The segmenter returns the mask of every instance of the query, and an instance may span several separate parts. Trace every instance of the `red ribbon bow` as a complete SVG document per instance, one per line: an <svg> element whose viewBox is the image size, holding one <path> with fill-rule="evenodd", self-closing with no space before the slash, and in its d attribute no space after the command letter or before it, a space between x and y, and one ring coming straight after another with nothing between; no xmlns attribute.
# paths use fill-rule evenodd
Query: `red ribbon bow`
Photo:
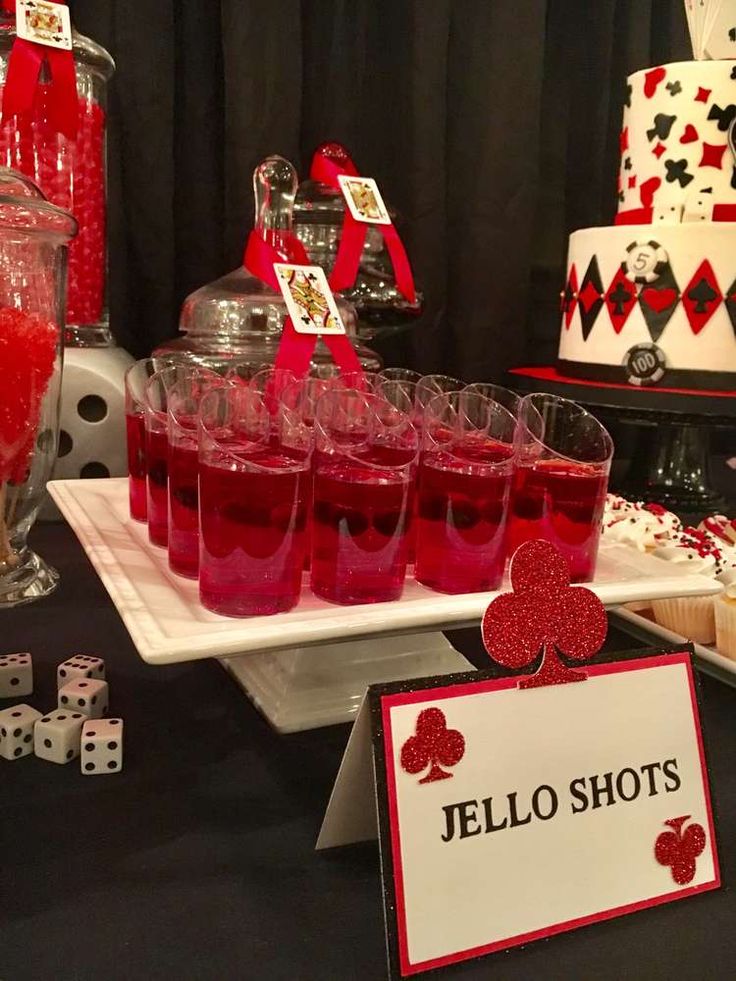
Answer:
<svg viewBox="0 0 736 981"><path fill-rule="evenodd" d="M60 132L72 140L76 138L78 123L78 105L75 62L72 51L58 49L16 37L11 50L2 101L2 125L15 116L30 112L33 108L42 67L45 62L48 66L51 82L48 87L47 120L53 130ZM8 14L15 14L16 0L2 0L3 11Z"/></svg>
<svg viewBox="0 0 736 981"><path fill-rule="evenodd" d="M367 231L367 224L356 220L346 205L341 238L335 262L328 281L333 290L338 291L351 287L355 283ZM310 170L310 178L341 191L338 179L339 175L360 176L355 165L346 150L338 143L324 143L315 151ZM416 300L416 292L409 259L393 223L375 225L382 233L392 262L398 288L407 301L413 304Z"/></svg>
<svg viewBox="0 0 736 981"><path fill-rule="evenodd" d="M310 260L301 242L290 232L282 233L277 247L266 240L254 229L250 234L246 246L243 264L249 272L280 293L280 286L273 267L274 263L289 262L302 265L311 265ZM276 369L289 369L298 377L304 376L308 371L317 340L314 334L300 334L294 327L290 316L284 322L283 332L275 362ZM351 343L345 335L326 335L322 338L343 373L362 372L360 362Z"/></svg>

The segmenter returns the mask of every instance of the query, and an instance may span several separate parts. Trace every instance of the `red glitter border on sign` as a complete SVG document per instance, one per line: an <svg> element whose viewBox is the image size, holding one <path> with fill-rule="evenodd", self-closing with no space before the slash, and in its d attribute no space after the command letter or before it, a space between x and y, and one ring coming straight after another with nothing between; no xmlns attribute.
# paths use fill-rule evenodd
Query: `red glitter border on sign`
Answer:
<svg viewBox="0 0 736 981"><path fill-rule="evenodd" d="M708 783L700 718L695 689L691 657L688 652L676 652L640 659L585 666L590 677L634 671L675 664L684 664L686 668L697 741L709 833L709 845L714 865L714 877L711 881L671 891L658 896L552 925L541 929L414 964L409 960L403 868L396 788L396 771L391 716L391 708L408 704L429 703L481 693L507 690L517 686L519 677L508 677L381 696L381 707L389 812L389 820L395 897L400 975L405 977L468 960L588 925L719 888L722 883L716 847L710 788Z"/></svg>

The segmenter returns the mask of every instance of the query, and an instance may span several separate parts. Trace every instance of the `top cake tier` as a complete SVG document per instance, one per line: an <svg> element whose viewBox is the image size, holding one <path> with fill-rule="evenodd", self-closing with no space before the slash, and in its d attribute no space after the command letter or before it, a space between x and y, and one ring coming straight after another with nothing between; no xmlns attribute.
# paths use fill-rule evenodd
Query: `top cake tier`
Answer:
<svg viewBox="0 0 736 981"><path fill-rule="evenodd" d="M736 162L729 145L729 137L736 118L736 61L693 61L668 64L640 71L629 76L620 142L621 155L617 223L679 222L683 220L736 221Z"/></svg>

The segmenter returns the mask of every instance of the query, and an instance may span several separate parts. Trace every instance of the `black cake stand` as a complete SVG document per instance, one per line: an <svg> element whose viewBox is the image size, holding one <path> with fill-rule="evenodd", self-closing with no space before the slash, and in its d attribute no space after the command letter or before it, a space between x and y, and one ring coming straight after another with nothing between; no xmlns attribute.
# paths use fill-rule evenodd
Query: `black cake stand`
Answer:
<svg viewBox="0 0 736 981"><path fill-rule="evenodd" d="M712 486L710 471L710 433L716 427L732 428L736 426L736 392L721 391L713 392L655 387L639 387L623 384L591 382L562 375L553 367L538 367L512 369L513 387L531 392L546 392L574 400L599 414L635 426L637 437L629 467L618 488L621 494L631 499L658 502L674 510L691 513L712 511L725 506L725 500Z"/></svg>

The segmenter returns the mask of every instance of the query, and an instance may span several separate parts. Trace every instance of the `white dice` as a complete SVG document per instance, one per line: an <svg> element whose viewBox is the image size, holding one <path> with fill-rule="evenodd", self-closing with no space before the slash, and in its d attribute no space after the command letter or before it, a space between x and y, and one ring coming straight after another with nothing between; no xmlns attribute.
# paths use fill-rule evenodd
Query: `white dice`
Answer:
<svg viewBox="0 0 736 981"><path fill-rule="evenodd" d="M31 694L33 690L33 671L31 655L27 653L16 653L18 654L0 655L0 698L23 697Z"/></svg>
<svg viewBox="0 0 736 981"><path fill-rule="evenodd" d="M108 686L106 682L101 680L91 678L74 680L64 685L58 692L58 708L81 713L92 719L98 719L107 714L109 698Z"/></svg>
<svg viewBox="0 0 736 981"><path fill-rule="evenodd" d="M80 748L82 727L87 717L80 712L72 712L58 709L44 715L36 722L34 730L34 752L37 757L51 762L63 764L67 763L80 755Z"/></svg>
<svg viewBox="0 0 736 981"><path fill-rule="evenodd" d="M99 720L90 720L83 723L81 739L81 773L90 775L112 773L122 771L123 747L123 720L118 718Z"/></svg>
<svg viewBox="0 0 736 981"><path fill-rule="evenodd" d="M41 713L26 704L18 704L0 712L0 756L7 760L13 760L29 755L33 752L34 736L34 726L37 720L41 718Z"/></svg>
<svg viewBox="0 0 736 981"><path fill-rule="evenodd" d="M105 680L105 665L103 659L89 655L83 655L77 654L60 664L57 669L57 690L73 680L94 678L100 680Z"/></svg>

